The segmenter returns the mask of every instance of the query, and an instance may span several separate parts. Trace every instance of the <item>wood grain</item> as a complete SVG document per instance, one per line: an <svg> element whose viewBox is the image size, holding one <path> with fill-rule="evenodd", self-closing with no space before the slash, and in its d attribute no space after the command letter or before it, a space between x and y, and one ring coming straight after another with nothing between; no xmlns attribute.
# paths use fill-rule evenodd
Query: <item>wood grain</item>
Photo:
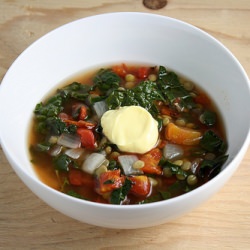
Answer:
<svg viewBox="0 0 250 250"><path fill-rule="evenodd" d="M0 148L0 249L100 249L104 250L119 249L206 249L250 249L250 169L250 147L237 171L227 184L214 196L208 201L187 215L169 223L151 228L135 230L114 230L97 227L78 222L59 213L48 206L34 195L19 179L13 171ZM215 37L231 50L241 63L249 76L250 72L250 31L249 27L250 15L250 0L234 0L169 0L167 6L162 9L154 11L148 9L138 0L70 0L43 1L33 0L0 0L0 79L2 79L10 66L25 48L43 35L59 26L77 19L92 15L110 12L129 11L147 12L169 16L188 22L204 30Z"/></svg>

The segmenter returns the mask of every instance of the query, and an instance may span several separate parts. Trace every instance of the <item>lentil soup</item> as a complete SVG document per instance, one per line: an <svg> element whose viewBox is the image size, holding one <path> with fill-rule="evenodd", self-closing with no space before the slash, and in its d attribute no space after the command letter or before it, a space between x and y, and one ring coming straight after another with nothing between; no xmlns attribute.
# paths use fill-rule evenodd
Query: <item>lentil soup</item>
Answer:
<svg viewBox="0 0 250 250"><path fill-rule="evenodd" d="M154 67L133 65L119 64L97 70L67 83L35 107L29 141L32 164L41 180L52 188L77 198L101 203L126 205L133 204L142 204L169 199L191 191L205 183L218 174L228 157L226 153L227 147L223 124L220 115L211 98L194 83L161 66Z"/></svg>

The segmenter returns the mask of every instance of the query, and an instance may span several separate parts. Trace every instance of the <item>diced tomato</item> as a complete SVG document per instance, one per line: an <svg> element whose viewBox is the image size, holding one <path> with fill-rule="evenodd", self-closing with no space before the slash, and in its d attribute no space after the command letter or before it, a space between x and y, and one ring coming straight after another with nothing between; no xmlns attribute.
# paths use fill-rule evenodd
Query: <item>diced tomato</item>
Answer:
<svg viewBox="0 0 250 250"><path fill-rule="evenodd" d="M153 149L147 153L141 156L140 159L141 160L145 163L144 167L141 169L144 173L153 174L161 175L162 174L162 170L160 166L158 166L160 160L162 156L162 154L159 148L155 148Z"/></svg>
<svg viewBox="0 0 250 250"><path fill-rule="evenodd" d="M127 68L125 64L120 64L122 65L116 65L112 67L112 71L113 71L118 75L121 77L125 77L127 73Z"/></svg>
<svg viewBox="0 0 250 250"><path fill-rule="evenodd" d="M150 193L151 185L151 184L147 176L143 175L139 176L134 176L128 177L131 182L132 182L132 186L130 190L130 192L137 196L146 196Z"/></svg>
<svg viewBox="0 0 250 250"><path fill-rule="evenodd" d="M105 172L101 174L97 182L97 189L101 194L104 193L110 192L121 187L124 183L125 179L125 176L121 176L120 174L120 170L118 169L119 170L114 170Z"/></svg>
<svg viewBox="0 0 250 250"><path fill-rule="evenodd" d="M137 74L138 78L143 79L147 78L149 74L149 68L147 67L140 67L138 70Z"/></svg>
<svg viewBox="0 0 250 250"><path fill-rule="evenodd" d="M82 171L78 169L70 168L68 177L69 179L70 184L77 186L80 186L84 185L90 187L94 187L94 180L92 176L83 172Z"/></svg>
<svg viewBox="0 0 250 250"><path fill-rule="evenodd" d="M95 137L93 131L88 129L82 128L78 128L77 130L77 134L79 135L81 139L81 143L82 147L91 148L89 149L94 149L96 146L96 142Z"/></svg>

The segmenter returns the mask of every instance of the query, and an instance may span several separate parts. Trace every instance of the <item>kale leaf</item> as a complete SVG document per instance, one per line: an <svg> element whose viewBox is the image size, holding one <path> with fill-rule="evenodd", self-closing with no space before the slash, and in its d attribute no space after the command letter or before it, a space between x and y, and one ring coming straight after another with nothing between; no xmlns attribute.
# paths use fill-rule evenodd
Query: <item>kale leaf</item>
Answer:
<svg viewBox="0 0 250 250"><path fill-rule="evenodd" d="M194 107L195 105L193 101L193 99L189 92L183 87L179 80L178 76L173 72L168 72L165 67L161 66L159 67L157 83L159 88L161 91L164 98L169 101L172 106L176 108L177 108L178 111L182 111L185 109L190 109Z"/></svg>
<svg viewBox="0 0 250 250"><path fill-rule="evenodd" d="M211 130L209 130L205 132L200 142L200 145L201 147L209 152L213 152L214 153L218 152L221 153L225 153L227 146L225 142L213 131Z"/></svg>
<svg viewBox="0 0 250 250"><path fill-rule="evenodd" d="M225 163L228 158L228 155L222 155L220 156L219 156L213 160L206 160L208 159L203 160L199 168L198 173L198 174L202 179L207 178L208 180L211 179L217 175L221 170L222 165Z"/></svg>
<svg viewBox="0 0 250 250"><path fill-rule="evenodd" d="M121 81L120 77L110 69L100 69L93 79L94 85L93 84L93 89L97 87L98 87L98 89L106 93L108 91L111 89L115 89L118 88Z"/></svg>
<svg viewBox="0 0 250 250"><path fill-rule="evenodd" d="M121 204L121 203L126 197L132 186L132 182L128 179L126 177L124 185L121 187L115 190L111 193L111 197L110 200L111 204Z"/></svg>
<svg viewBox="0 0 250 250"><path fill-rule="evenodd" d="M108 109L115 109L118 107L135 105L136 106L140 106L144 108L151 113L152 116L156 117L158 113L158 111L154 103L155 100L164 100L160 92L157 87L156 83L152 81L147 80L142 82L132 89L128 89L122 90L116 89L112 91L106 99L106 102Z"/></svg>

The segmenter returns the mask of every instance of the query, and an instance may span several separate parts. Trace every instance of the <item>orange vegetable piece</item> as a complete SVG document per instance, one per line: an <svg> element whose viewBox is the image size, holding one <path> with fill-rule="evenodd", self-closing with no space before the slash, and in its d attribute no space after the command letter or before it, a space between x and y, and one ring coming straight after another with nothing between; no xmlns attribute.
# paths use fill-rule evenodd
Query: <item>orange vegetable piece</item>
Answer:
<svg viewBox="0 0 250 250"><path fill-rule="evenodd" d="M121 187L124 184L125 180L125 176L121 176L120 174L120 170L119 169L117 170L112 170L105 172L101 174L98 180L98 187L97 189L101 194L104 193L110 192Z"/></svg>
<svg viewBox="0 0 250 250"><path fill-rule="evenodd" d="M165 131L165 135L166 139L174 143L184 145L195 145L199 144L200 140L202 136L202 133L199 131L187 128L180 127L176 125L173 123L169 123L166 128Z"/></svg>
<svg viewBox="0 0 250 250"><path fill-rule="evenodd" d="M131 186L130 192L134 194L134 195L141 196L146 196L150 193L151 187L150 181L149 180L147 176L143 175L139 176L133 176L129 177L129 179L132 183L132 188Z"/></svg>
<svg viewBox="0 0 250 250"><path fill-rule="evenodd" d="M127 69L128 70L126 65L124 64L120 64L122 65L116 65L112 67L112 71L114 72L121 77L125 77L127 73Z"/></svg>
<svg viewBox="0 0 250 250"><path fill-rule="evenodd" d="M84 106L81 106L80 110L79 119L80 120L84 120L87 116L87 110L86 106L82 105Z"/></svg>
<svg viewBox="0 0 250 250"><path fill-rule="evenodd" d="M140 67L138 70L137 74L138 78L143 79L147 78L149 74L149 67Z"/></svg>
<svg viewBox="0 0 250 250"><path fill-rule="evenodd" d="M83 172L82 171L77 169L72 168L69 170L69 174L68 176L70 184L77 186L81 186L84 185L90 187L94 187L94 180L92 176Z"/></svg>
<svg viewBox="0 0 250 250"><path fill-rule="evenodd" d="M82 128L78 128L77 130L77 134L79 135L81 139L81 143L82 147L91 148L89 149L94 149L96 146L96 142L95 137L93 131L88 129Z"/></svg>
<svg viewBox="0 0 250 250"><path fill-rule="evenodd" d="M159 148L155 148L140 157L140 160L144 162L145 165L144 166L141 170L145 173L151 174L155 174L160 175L162 174L162 170L160 166L158 166L160 160L162 156L162 154Z"/></svg>

